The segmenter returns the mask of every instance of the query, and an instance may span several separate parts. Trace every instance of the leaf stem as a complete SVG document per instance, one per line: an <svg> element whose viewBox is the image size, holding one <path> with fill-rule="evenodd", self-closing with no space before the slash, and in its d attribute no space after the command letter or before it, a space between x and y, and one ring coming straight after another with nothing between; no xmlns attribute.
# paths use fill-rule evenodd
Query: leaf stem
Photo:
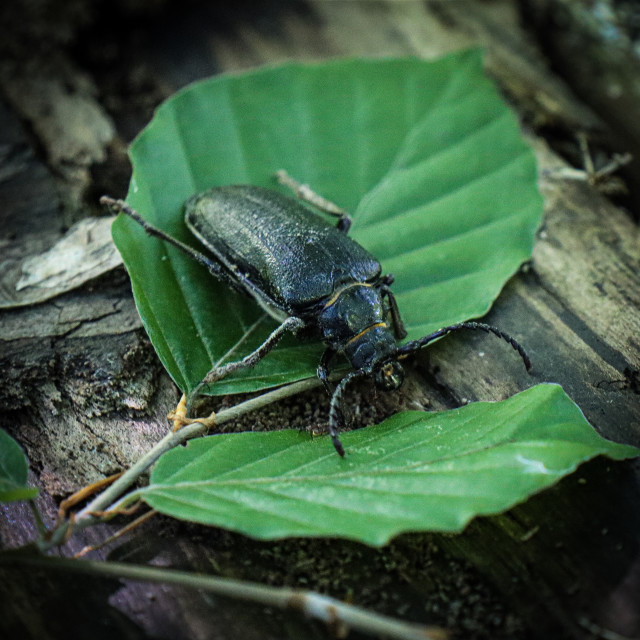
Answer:
<svg viewBox="0 0 640 640"><path fill-rule="evenodd" d="M107 519L109 517L96 517L91 513L108 511L111 505L123 495L165 452L192 439L206 434L210 427L196 422L168 434L143 456L106 490L101 493L75 516L72 529L79 530ZM285 398L319 386L320 382L317 378L310 378L283 386L220 411L215 416L215 424L220 425L235 419L244 414L258 409ZM52 531L48 539L39 541L38 545L42 552L65 542L68 533L69 522L65 522ZM124 506L129 503L126 498L119 501L119 507ZM132 494L131 499L136 499Z"/></svg>
<svg viewBox="0 0 640 640"><path fill-rule="evenodd" d="M41 537L47 532L46 526L38 509L34 499L30 499L28 502L29 507L33 515L37 529Z"/></svg>
<svg viewBox="0 0 640 640"><path fill-rule="evenodd" d="M342 625L375 635L402 640L444 640L449 636L445 630L437 627L429 627L402 621L366 610L311 591L263 585L256 583L163 568L133 565L126 563L90 561L66 558L28 555L21 553L7 553L0 556L0 564L24 564L45 568L140 581L175 585L208 591L219 595L253 602L282 609L292 609L300 611L306 616L318 619L335 628Z"/></svg>

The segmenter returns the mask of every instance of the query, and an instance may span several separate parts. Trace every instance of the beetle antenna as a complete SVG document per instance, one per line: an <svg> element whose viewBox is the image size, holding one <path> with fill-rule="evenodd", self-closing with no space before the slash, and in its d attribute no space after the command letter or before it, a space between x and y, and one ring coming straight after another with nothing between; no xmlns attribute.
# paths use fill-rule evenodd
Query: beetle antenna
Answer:
<svg viewBox="0 0 640 640"><path fill-rule="evenodd" d="M513 349L517 351L523 361L527 371L531 369L531 362L529 357L524 348L511 336L496 327L487 324L474 322L463 322L442 328L431 334L422 338L407 343L397 349L396 356L406 355L414 352L422 348L431 342L452 332L462 329L482 330L487 333L491 333L507 342Z"/></svg>
<svg viewBox="0 0 640 640"><path fill-rule="evenodd" d="M116 213L122 213L131 218L141 226L148 235L158 238L174 246L208 269L213 275L222 279L228 282L228 278L220 266L195 249L171 236L160 229L147 222L136 210L132 208L123 200L115 199L105 195L100 198L100 203Z"/></svg>
<svg viewBox="0 0 640 640"><path fill-rule="evenodd" d="M361 370L357 370L349 373L339 382L335 389L331 398L329 410L329 432L334 446L338 454L342 457L346 454L338 435L338 424L344 425L344 417L340 406L343 394L348 384L358 378L364 377L370 374Z"/></svg>

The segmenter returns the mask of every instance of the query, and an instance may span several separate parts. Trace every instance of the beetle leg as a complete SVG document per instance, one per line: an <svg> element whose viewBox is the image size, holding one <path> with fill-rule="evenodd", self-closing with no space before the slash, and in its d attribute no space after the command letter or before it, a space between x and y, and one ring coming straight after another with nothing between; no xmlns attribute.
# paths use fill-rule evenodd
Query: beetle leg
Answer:
<svg viewBox="0 0 640 640"><path fill-rule="evenodd" d="M293 178L284 170L278 170L275 175L279 183L291 189L298 198L314 206L320 210L328 214L339 218L336 227L346 234L351 226L352 220L348 213L343 209L337 205L316 193L307 185L299 182Z"/></svg>
<svg viewBox="0 0 640 640"><path fill-rule="evenodd" d="M323 353L317 369L317 375L330 398L333 394L333 389L332 389L328 379L329 373L329 366L331 361L336 354L335 350L331 348L327 348Z"/></svg>
<svg viewBox="0 0 640 640"><path fill-rule="evenodd" d="M528 372L531 367L531 362L529 357L524 349L514 338L497 328L483 323L471 322L463 322L457 324L442 328L427 336L410 342L398 348L395 355L399 357L417 351L431 342L452 332L462 329L480 330L491 333L504 340L515 350L519 353Z"/></svg>
<svg viewBox="0 0 640 640"><path fill-rule="evenodd" d="M210 259L206 256L184 243L171 236L148 222L135 210L122 200L117 200L107 196L103 196L99 199L101 204L108 207L115 212L125 214L136 222L143 228L145 232L151 236L156 237L168 243L177 248L203 266L213 275L238 290L238 286L236 282L232 280L220 264Z"/></svg>
<svg viewBox="0 0 640 640"><path fill-rule="evenodd" d="M275 347L287 331L296 332L306 324L301 318L291 316L287 318L282 324L277 327L257 349L240 360L215 367L210 370L190 395L188 405L196 397L197 397L205 386L223 378L231 373L241 369L253 367Z"/></svg>
<svg viewBox="0 0 640 640"><path fill-rule="evenodd" d="M394 277L390 274L383 278L380 288L382 295L387 297L393 325L395 337L400 340L405 338L407 336L407 332L404 326L397 303L397 302L393 293L386 282L390 277L392 282Z"/></svg>

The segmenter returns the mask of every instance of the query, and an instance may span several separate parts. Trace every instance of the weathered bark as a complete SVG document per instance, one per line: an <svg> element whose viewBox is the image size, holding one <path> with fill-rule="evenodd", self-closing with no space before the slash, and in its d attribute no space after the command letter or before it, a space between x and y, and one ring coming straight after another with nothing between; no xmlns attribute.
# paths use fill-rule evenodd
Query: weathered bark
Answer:
<svg viewBox="0 0 640 640"><path fill-rule="evenodd" d="M581 0L520 0L525 21L536 32L555 71L565 77L580 98L605 118L618 147L631 153L634 160L621 174L630 182L637 182L640 177L640 119L631 115L640 113L640 5L634 0L619 0L615 2L585 2ZM640 197L635 191L631 194L637 220Z"/></svg>
<svg viewBox="0 0 640 640"><path fill-rule="evenodd" d="M500 399L540 381L560 382L603 436L640 445L639 366L640 246L633 218L586 183L562 178L563 160L549 149L578 148L573 134L587 130L607 139L608 123L574 98L570 88L546 69L537 48L520 29L511 2L317 2L245 4L218 10L205 3L157 3L144 9L123 1L102 16L82 3L67 3L66 29L49 35L38 13L19 38L11 37L0 67L2 157L0 189L4 264L0 272L4 287L14 286L22 260L50 247L73 221L97 211L96 196L101 190L123 196L128 168L123 144L141 129L160 100L196 77L293 58L316 59L336 55L436 55L465 46L486 46L488 68L520 114L538 153L547 214L530 265L511 280L490 312L489 321L519 337L535 360L531 377L496 343L485 349L482 335L455 336L439 343L418 359L413 377L398 396L376 401L376 415L384 415L401 403L446 408L474 399ZM640 618L637 612L640 533L637 466L599 460L506 514L474 521L461 536L403 535L382 550L340 541L298 540L264 543L221 531L159 518L117 547L112 556L318 590L401 617L446 626L464 638L588 637L584 622L594 622L629 636L640 635ZM76 289L34 306L1 311L0 360L3 372L1 424L25 447L31 463L31 481L42 489L40 508L53 521L58 500L69 491L129 465L167 430L166 416L179 395L160 366L140 326L122 267ZM11 637L251 638L328 637L327 629L299 617L159 586L9 572L1 581L0 635ZM250 417L262 427L303 426L323 415L323 395L313 393ZM25 505L12 505L0 523L3 544L13 547L34 538L33 523ZM80 533L63 549L66 555L106 537L105 527ZM53 12L57 2L39 4Z"/></svg>

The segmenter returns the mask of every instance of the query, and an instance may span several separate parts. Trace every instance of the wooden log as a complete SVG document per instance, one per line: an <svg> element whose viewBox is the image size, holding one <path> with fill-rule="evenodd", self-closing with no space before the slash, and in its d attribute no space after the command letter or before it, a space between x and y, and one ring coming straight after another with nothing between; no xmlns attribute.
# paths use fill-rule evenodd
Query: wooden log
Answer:
<svg viewBox="0 0 640 640"><path fill-rule="evenodd" d="M517 336L531 352L535 364L531 378L496 345L474 335L449 337L421 357L401 395L377 404L378 416L415 402L438 409L477 399L499 399L539 381L561 382L603 436L640 445L638 310L638 232L629 216L586 183L561 177L566 164L535 131L562 131L565 144L579 130L607 132L607 124L574 98L570 90L546 68L536 47L522 32L511 2L315 2L238 5L237 10L157 3L152 28L133 24L125 2L115 25L98 13L85 18L83 38L72 20L76 50L55 42L58 56L82 55L63 69L80 71L100 93L82 92L81 110L96 115L95 131L87 138L104 150L104 118L108 111L119 136L105 167L97 150L80 172L53 179L50 154L0 183L0 192L9 194L13 236L4 245L21 246L18 257L44 250L63 232L60 216L53 231L42 223L43 201L54 213L59 205L94 209L89 182L122 187L108 176L122 175L128 167L117 149L143 126L154 103L200 74L292 59L317 59L335 55L436 55L464 46L485 45L489 69L530 128L539 159L547 214L530 265L510 281L487 319ZM264 543L214 529L159 519L117 548L110 557L166 563L176 567L320 590L388 614L447 627L463 638L588 638L593 623L629 636L640 635L637 601L639 532L637 466L596 460L548 491L502 515L474 521L462 535L404 535L381 550L333 540L292 540ZM3 329L0 360L7 377L0 394L5 409L0 421L25 447L32 464L31 480L43 490L40 508L52 521L62 494L132 462L168 428L164 417L178 397L140 329L123 271L115 271L84 287L34 307L0 312ZM56 638L74 636L269 638L328 637L327 629L296 616L156 586L8 572L1 582L0 628L6 637ZM251 417L265 427L299 425L321 412L322 395L311 394ZM0 72L0 87L35 138L35 148L46 148L52 139L26 92L6 89L13 75ZM23 505L11 505L0 522L3 544L13 546L34 538L33 522ZM63 551L66 555L107 536L103 527L75 536ZM29 150L29 134L13 128L13 144ZM38 51L30 51L30 64L38 64Z"/></svg>

